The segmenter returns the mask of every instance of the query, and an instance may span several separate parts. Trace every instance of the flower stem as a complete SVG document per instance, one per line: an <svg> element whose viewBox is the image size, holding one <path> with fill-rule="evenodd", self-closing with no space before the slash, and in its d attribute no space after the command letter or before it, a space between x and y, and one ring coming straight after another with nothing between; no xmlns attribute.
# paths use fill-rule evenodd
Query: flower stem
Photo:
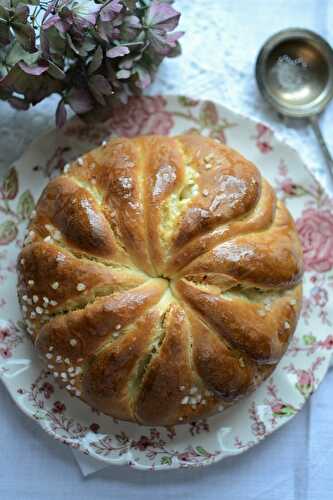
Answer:
<svg viewBox="0 0 333 500"><path fill-rule="evenodd" d="M186 120L192 121L196 123L199 123L199 120L196 118L194 116L190 111L187 113L182 112L178 111L174 111L173 114L173 115L177 116L181 118L188 119Z"/></svg>

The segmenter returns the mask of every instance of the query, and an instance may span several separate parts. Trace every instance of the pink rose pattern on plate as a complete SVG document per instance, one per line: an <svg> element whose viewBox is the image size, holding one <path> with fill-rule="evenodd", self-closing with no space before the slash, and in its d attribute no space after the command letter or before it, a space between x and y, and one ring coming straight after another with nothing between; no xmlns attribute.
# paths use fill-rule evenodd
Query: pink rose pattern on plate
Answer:
<svg viewBox="0 0 333 500"><path fill-rule="evenodd" d="M161 96L143 97L139 99L134 97L130 97L126 106L119 105L115 107L108 123L113 132L118 136L133 137L140 135L156 134L167 135L173 126L174 121L172 116L166 109L166 100Z"/></svg>
<svg viewBox="0 0 333 500"><path fill-rule="evenodd" d="M66 128L66 133L70 136L87 140L95 144L99 144L104 139L112 134L125 137L133 137L139 135L157 134L162 135L168 135L174 124L174 116L167 110L165 97L159 96L145 97L140 98L134 97L130 97L126 105L121 105L115 106L109 118L103 123L92 127L79 120L69 122Z"/></svg>
<svg viewBox="0 0 333 500"><path fill-rule="evenodd" d="M256 444L295 415L323 378L333 351L333 326L330 322L333 286L333 203L307 173L302 172L302 164L289 148L276 142L270 129L265 124L256 124L208 101L200 101L187 98L154 97L130 98L126 106L116 109L109 120L92 128L75 119L67 124L60 138L50 134L36 142L28 161L24 158L10 169L0 185L0 281L3 291L0 300L1 313L8 320L0 320L0 375L22 410L37 421L55 439L109 463L127 463L135 468L156 469L207 465L231 454L239 453ZM241 425L236 425L230 409L223 417L217 416L186 425L169 428L155 428L141 427L107 418L70 397L57 387L49 372L40 366L33 354L29 340L23 332L16 301L14 262L23 238L26 222L34 213L34 204L49 177L58 174L69 160L100 143L112 134L132 137L139 134L204 133L219 142L226 142L266 169L264 173L276 187L278 194L287 204L295 216L305 255L305 290L301 323L286 355L273 375L256 393L241 403ZM13 377L6 377L9 370L25 359L33 357L33 364L20 375ZM291 384L287 389L279 380L282 371ZM231 432L223 435L224 428L230 428ZM239 131L244 136L239 143Z"/></svg>
<svg viewBox="0 0 333 500"><path fill-rule="evenodd" d="M267 125L260 123L259 122L256 126L256 134L254 137L258 149L262 154L266 154L270 153L273 149L273 147L271 143L272 137L273 135L271 130Z"/></svg>
<svg viewBox="0 0 333 500"><path fill-rule="evenodd" d="M333 215L331 211L327 210L317 210L313 208L309 208L303 211L302 217L297 220L297 228L303 244L305 270L310 271L326 272L333 268Z"/></svg>

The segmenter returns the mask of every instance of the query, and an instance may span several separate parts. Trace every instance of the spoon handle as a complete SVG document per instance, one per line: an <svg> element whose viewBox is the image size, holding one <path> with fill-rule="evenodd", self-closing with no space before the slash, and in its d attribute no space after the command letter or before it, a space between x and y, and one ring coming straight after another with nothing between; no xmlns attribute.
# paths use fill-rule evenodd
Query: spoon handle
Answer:
<svg viewBox="0 0 333 500"><path fill-rule="evenodd" d="M310 123L315 134L321 149L326 161L328 168L329 187L332 195L333 193L333 159L329 150L326 143L320 128L318 120L318 116L311 116L309 119Z"/></svg>

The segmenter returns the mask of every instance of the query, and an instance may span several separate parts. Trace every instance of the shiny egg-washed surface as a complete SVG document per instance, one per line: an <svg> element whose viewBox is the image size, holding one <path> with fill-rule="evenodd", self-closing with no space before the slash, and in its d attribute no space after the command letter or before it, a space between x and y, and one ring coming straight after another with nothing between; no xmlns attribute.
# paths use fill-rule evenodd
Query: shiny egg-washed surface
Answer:
<svg viewBox="0 0 333 500"><path fill-rule="evenodd" d="M48 183L39 201L18 261L18 294L26 324L38 351L59 383L71 393L101 411L117 418L153 425L168 425L181 423L221 411L252 390L271 373L284 352L295 329L301 305L302 251L291 216L253 164L231 149L215 141L193 134L173 138L153 136L113 140L80 158L62 175Z"/></svg>

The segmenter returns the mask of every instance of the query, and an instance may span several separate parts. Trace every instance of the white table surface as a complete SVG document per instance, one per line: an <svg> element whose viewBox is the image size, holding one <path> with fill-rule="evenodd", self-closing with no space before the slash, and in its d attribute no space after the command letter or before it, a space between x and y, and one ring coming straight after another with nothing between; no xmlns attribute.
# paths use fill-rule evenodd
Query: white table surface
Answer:
<svg viewBox="0 0 333 500"><path fill-rule="evenodd" d="M11 500L122 499L145 499L150 495L162 500L178 498L208 500L222 499L231 500L333 500L333 388L333 369L303 409L292 421L256 447L241 456L231 458L205 469L149 473L132 470L126 467L109 467L84 478L70 450L52 439L16 409L4 387L0 385L1 410L0 415L0 500ZM325 170L323 161L310 130L305 123L283 122L260 99L253 78L253 67L256 55L263 41L275 31L292 26L307 27L320 33L333 43L333 0L192 0L177 0L176 5L183 13L182 26L188 33L183 42L184 50L182 58L165 62L151 92L191 94L218 100L236 110L268 122L283 137L295 145L316 175L325 183ZM5 103L0 103L0 172L16 159L32 139L53 125L52 113L56 101L51 99L26 113L19 113L10 109ZM320 121L329 145L333 151L332 117L333 108L331 104Z"/></svg>

